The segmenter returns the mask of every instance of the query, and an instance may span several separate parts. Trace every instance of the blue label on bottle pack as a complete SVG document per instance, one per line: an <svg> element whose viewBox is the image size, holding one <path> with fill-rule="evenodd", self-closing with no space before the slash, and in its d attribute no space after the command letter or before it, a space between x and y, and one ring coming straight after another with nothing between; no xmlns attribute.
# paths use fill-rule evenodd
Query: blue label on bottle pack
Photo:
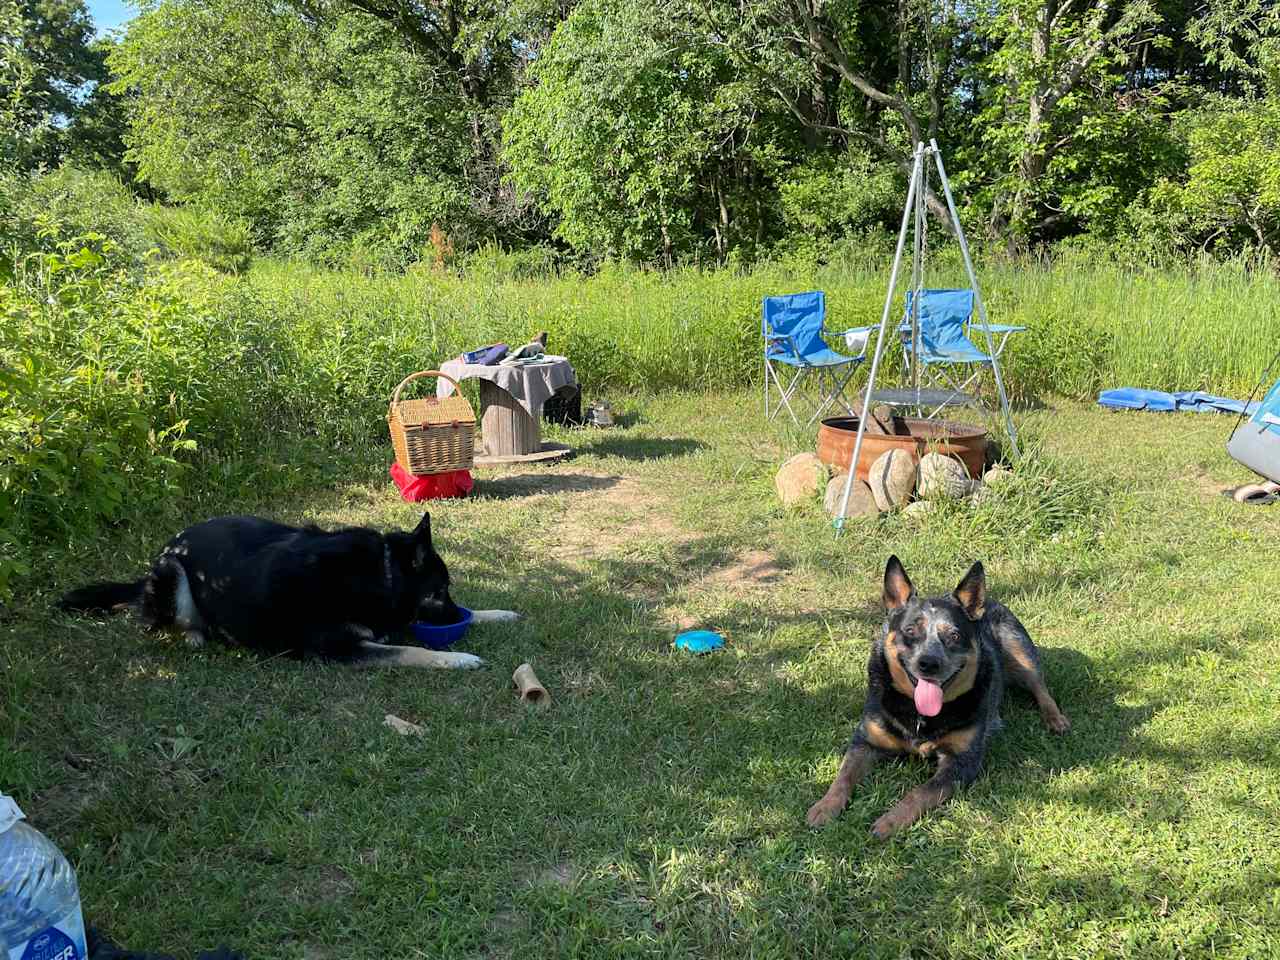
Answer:
<svg viewBox="0 0 1280 960"><path fill-rule="evenodd" d="M21 955L20 960L87 960L80 947L62 931L54 927L50 927L29 940L25 950Z"/></svg>

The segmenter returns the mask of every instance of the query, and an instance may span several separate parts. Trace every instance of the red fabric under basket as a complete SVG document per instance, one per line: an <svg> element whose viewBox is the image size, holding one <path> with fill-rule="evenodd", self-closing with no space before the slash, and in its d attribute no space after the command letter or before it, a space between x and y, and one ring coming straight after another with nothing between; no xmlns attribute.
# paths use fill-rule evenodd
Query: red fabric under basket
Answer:
<svg viewBox="0 0 1280 960"><path fill-rule="evenodd" d="M398 463L393 462L390 468L390 474L405 501L412 502L433 499L458 498L467 496L473 488L474 482L469 470L461 470L421 476L410 474L401 468Z"/></svg>

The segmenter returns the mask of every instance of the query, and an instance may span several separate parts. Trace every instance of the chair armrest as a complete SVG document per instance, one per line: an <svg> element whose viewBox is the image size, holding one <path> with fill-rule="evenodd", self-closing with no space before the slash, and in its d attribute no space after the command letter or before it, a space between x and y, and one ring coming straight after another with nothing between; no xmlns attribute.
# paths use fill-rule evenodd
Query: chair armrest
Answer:
<svg viewBox="0 0 1280 960"><path fill-rule="evenodd" d="M792 335L784 334L765 334L764 338L767 344L776 343L786 343L794 357L799 357L800 353L798 347Z"/></svg>
<svg viewBox="0 0 1280 960"><path fill-rule="evenodd" d="M822 330L825 336L842 339L848 349L858 351L856 356L860 357L865 356L866 350L871 338L872 332L878 330L878 325L851 328L842 331Z"/></svg>
<svg viewBox="0 0 1280 960"><path fill-rule="evenodd" d="M835 337L841 337L851 333L857 333L866 332L878 329L878 324L874 325L856 327L845 330L837 331L824 329L824 334Z"/></svg>
<svg viewBox="0 0 1280 960"><path fill-rule="evenodd" d="M981 331L988 330L993 333L1009 333L1025 331L1028 327L1019 325L997 324L989 324L985 325L978 323L973 323L969 325L969 329Z"/></svg>

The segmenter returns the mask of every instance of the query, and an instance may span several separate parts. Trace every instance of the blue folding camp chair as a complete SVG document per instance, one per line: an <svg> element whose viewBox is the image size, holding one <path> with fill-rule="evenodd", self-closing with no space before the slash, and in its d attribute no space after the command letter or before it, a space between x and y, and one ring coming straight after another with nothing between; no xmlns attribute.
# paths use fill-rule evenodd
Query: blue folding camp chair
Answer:
<svg viewBox="0 0 1280 960"><path fill-rule="evenodd" d="M1027 328L1021 326L1002 324L983 324L973 321L974 293L972 289L926 289L921 291L919 310L919 357L913 357L916 348L912 340L911 310L914 292L907 293L903 324L899 328L902 341L905 367L911 375L913 360L918 361L921 386L931 389L930 406L937 406L927 415L932 417L945 407L957 402L966 403L973 399L966 391L981 375L985 369L998 367L999 358L1010 336ZM971 341L970 336L980 336L984 342L989 329L995 347L992 356L985 353Z"/></svg>
<svg viewBox="0 0 1280 960"><path fill-rule="evenodd" d="M853 410L844 394L845 388L865 355L871 327L863 327L837 332L825 330L825 295L819 291L764 298L762 317L765 374L764 403L767 419L773 419L784 407L796 423L800 422L791 403L792 397L801 396L816 406L806 425L811 424L838 402L853 416ZM846 346L859 352L852 357L836 352L824 341L826 336L844 338ZM810 374L814 374L818 393L816 401L805 392L804 385ZM779 400L770 413L770 383L779 391ZM787 381L779 367L785 367L795 371Z"/></svg>

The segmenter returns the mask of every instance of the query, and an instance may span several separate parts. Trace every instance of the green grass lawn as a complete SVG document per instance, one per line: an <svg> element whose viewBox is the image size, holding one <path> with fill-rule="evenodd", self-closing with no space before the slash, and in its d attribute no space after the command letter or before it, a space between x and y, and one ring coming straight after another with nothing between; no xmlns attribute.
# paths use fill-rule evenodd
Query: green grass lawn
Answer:
<svg viewBox="0 0 1280 960"><path fill-rule="evenodd" d="M1223 453L1229 417L1117 413L1067 404L1021 416L1031 455L1011 493L982 508L853 523L837 543L819 506L785 512L772 491L775 466L812 436L762 426L755 394L623 400L621 429L564 435L580 455L556 467L479 474L473 499L432 505L433 527L465 605L520 609L523 623L476 628L461 646L491 662L484 672L367 672L251 657L216 646L197 653L127 623L63 619L48 612L57 592L85 578L134 575L175 527L219 511L250 510L289 520L411 527L421 510L401 502L385 475L389 444L330 467L331 483L282 503L200 494L146 523L113 531L77 561L46 557L47 585L0 621L0 780L77 864L86 916L135 949L165 949L183 957L225 941L253 958L518 957L1280 957L1280 745L1280 614L1274 569L1280 507L1237 507L1217 491L1252 478ZM950 590L973 558L986 562L992 595L1013 607L1044 651L1049 685L1074 726L1064 739L1047 734L1027 699L1014 695L983 775L973 787L887 844L869 838L872 821L928 773L918 760L877 768L833 827L810 832L803 814L830 782L863 698L868 640L879 624L879 573L895 551L924 591ZM729 649L700 659L671 652L670 639L681 624L726 631ZM545 713L521 707L508 684L513 668L530 660L555 699ZM389 712L424 726L424 738L402 738L381 725Z"/></svg>

